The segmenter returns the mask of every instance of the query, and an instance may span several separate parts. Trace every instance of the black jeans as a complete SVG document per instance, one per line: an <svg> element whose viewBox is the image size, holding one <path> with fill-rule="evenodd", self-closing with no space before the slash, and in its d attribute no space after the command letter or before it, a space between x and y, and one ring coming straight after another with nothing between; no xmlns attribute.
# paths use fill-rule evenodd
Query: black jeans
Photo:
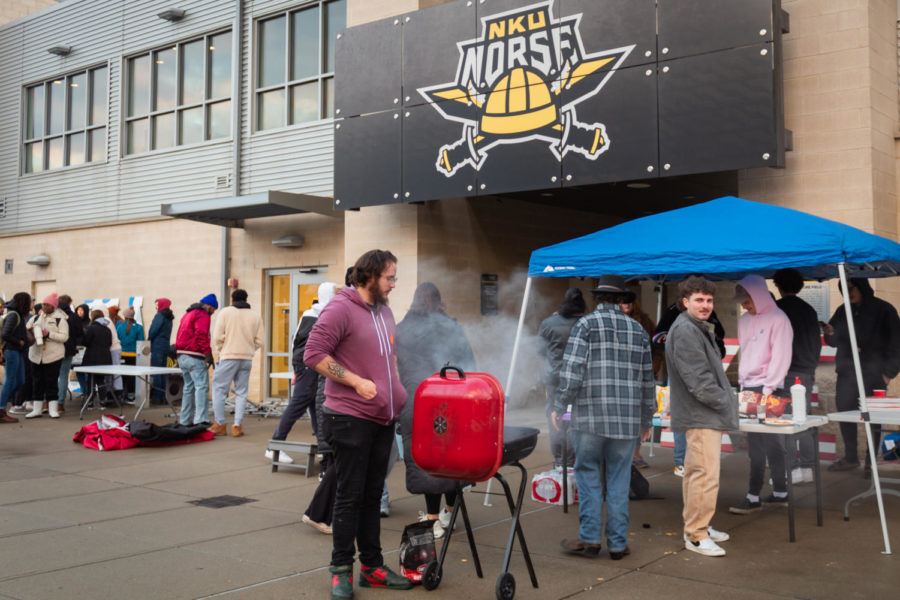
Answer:
<svg viewBox="0 0 900 600"><path fill-rule="evenodd" d="M328 461L328 465L309 505L304 514L315 522L331 525L333 521L333 512L336 489L336 473L334 461Z"/></svg>
<svg viewBox="0 0 900 600"><path fill-rule="evenodd" d="M440 512L441 494L425 493L426 507L427 514L439 514ZM455 491L444 493L444 498L448 509L452 511L454 505L456 500L457 492Z"/></svg>
<svg viewBox="0 0 900 600"><path fill-rule="evenodd" d="M836 383L836 405L838 411L845 411L860 410L858 389L855 376L843 376L839 374ZM840 422L840 429L845 448L844 458L850 462L858 462L858 436L859 424ZM874 445L876 449L880 448L881 425L872 423L871 427ZM866 383L864 390L867 396L871 396L875 387ZM867 451L865 458L865 465L870 466L870 456Z"/></svg>
<svg viewBox="0 0 900 600"><path fill-rule="evenodd" d="M750 469L749 494L759 496L763 485L766 467L768 461L774 491L781 493L786 492L785 463L785 436L779 434L759 433L748 433L747 438ZM756 388L743 388L747 391L762 392L762 387ZM778 396L784 396L784 390L777 390L772 394Z"/></svg>
<svg viewBox="0 0 900 600"><path fill-rule="evenodd" d="M332 446L337 478L333 515L333 539L332 566L345 566L354 564L354 541L358 549L360 562L367 567L377 567L383 565L380 541L380 504L391 448L394 441L394 424L384 425L343 414L325 413L325 422L321 424L325 439Z"/></svg>
<svg viewBox="0 0 900 600"><path fill-rule="evenodd" d="M135 392L135 376L124 376L123 379L124 388L126 393L127 394L133 397ZM136 357L122 357L123 364L132 366L136 365Z"/></svg>
<svg viewBox="0 0 900 600"><path fill-rule="evenodd" d="M49 363L32 363L33 385L33 399L36 401L58 401L58 378L62 360Z"/></svg>
<svg viewBox="0 0 900 600"><path fill-rule="evenodd" d="M272 439L285 441L295 422L309 409L313 434L317 434L317 422L315 406L318 372L304 366L302 371L297 378L290 397L289 403L282 414Z"/></svg>

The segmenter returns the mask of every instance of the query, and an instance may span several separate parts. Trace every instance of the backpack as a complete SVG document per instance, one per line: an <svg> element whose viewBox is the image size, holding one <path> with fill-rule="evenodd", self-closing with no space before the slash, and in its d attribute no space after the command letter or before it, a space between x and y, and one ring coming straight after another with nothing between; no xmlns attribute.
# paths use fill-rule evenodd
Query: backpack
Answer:
<svg viewBox="0 0 900 600"><path fill-rule="evenodd" d="M11 310L3 315L0 319L0 329L1 331L5 323L6 318L11 315L15 315L19 320L19 321L13 329L17 328L20 322L21 322L21 318L17 311ZM0 339L0 350L4 350L7 348L8 344L6 340Z"/></svg>

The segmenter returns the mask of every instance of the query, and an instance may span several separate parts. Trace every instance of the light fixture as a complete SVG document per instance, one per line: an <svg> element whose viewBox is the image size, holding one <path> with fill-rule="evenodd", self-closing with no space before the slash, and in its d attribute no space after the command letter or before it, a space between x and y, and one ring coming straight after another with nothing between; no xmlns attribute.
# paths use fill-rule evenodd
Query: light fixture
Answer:
<svg viewBox="0 0 900 600"><path fill-rule="evenodd" d="M175 9L168 9L157 14L159 18L172 22L177 22L183 19L185 15L185 11L182 9L173 8Z"/></svg>
<svg viewBox="0 0 900 600"><path fill-rule="evenodd" d="M273 239L272 242L274 246L286 248L298 248L303 246L305 239L300 235L286 235L279 238Z"/></svg>
<svg viewBox="0 0 900 600"><path fill-rule="evenodd" d="M48 266L51 261L50 256L42 254L26 258L26 263L31 265L40 266Z"/></svg>
<svg viewBox="0 0 900 600"><path fill-rule="evenodd" d="M47 52L58 56L65 57L72 53L72 46L57 45L50 47Z"/></svg>

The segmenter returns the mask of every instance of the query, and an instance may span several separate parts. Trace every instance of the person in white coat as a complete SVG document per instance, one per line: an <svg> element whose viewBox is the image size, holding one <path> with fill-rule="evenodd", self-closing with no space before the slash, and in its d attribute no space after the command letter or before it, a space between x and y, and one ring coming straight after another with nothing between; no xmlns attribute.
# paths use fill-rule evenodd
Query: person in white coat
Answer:
<svg viewBox="0 0 900 600"><path fill-rule="evenodd" d="M32 331L36 343L29 348L28 357L32 364L33 384L33 410L24 416L28 419L41 417L45 400L49 402L48 413L51 418L58 418L58 380L60 368L65 354L65 343L69 338L68 316L58 308L58 297L56 293L52 293L43 300L40 313L31 318L26 325L26 329Z"/></svg>

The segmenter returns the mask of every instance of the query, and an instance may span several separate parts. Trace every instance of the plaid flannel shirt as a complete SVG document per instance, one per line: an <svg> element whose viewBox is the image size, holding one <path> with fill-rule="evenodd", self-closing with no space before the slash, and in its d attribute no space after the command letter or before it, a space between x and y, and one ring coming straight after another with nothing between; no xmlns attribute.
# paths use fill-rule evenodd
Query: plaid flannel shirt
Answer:
<svg viewBox="0 0 900 600"><path fill-rule="evenodd" d="M614 439L637 439L641 427L650 427L655 406L655 385L652 368L649 336L635 320L624 314L618 306L613 304L601 304L596 311L583 317L573 326L564 355L555 409L561 415L570 403L573 407L571 428Z"/></svg>

